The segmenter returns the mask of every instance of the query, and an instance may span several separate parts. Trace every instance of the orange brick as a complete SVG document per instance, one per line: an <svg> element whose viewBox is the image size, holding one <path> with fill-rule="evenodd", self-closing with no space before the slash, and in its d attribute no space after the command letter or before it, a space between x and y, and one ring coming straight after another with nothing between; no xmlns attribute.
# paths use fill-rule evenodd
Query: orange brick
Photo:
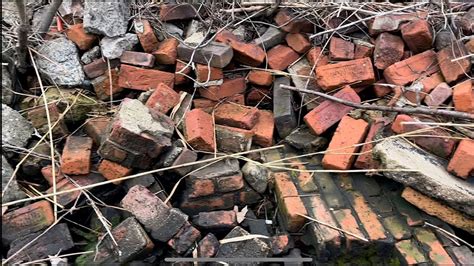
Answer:
<svg viewBox="0 0 474 266"><path fill-rule="evenodd" d="M118 94L123 91L124 88L120 87L118 83L119 77L119 70L117 69L111 69L111 74L109 77L109 73L105 73L105 74L92 80L92 84L94 88L94 90L98 98L104 101L110 101L110 95L116 96ZM112 86L110 85L112 80Z"/></svg>
<svg viewBox="0 0 474 266"><path fill-rule="evenodd" d="M471 80L467 80L465 81L460 83L453 87L453 100L456 112L457 111L473 113L474 113L474 88L473 84Z"/></svg>
<svg viewBox="0 0 474 266"><path fill-rule="evenodd" d="M428 255L434 264L435 265L456 265L451 258L444 248L440 241L436 238L435 234L426 228L414 228L414 233L417 240L425 247L429 250Z"/></svg>
<svg viewBox="0 0 474 266"><path fill-rule="evenodd" d="M258 119L255 125L252 130L254 134L253 141L254 143L259 145L263 147L270 147L273 143L274 121L273 113L271 111L263 110L258 110L259 116L258 114Z"/></svg>
<svg viewBox="0 0 474 266"><path fill-rule="evenodd" d="M314 47L310 49L306 55L307 60L308 60L311 67L312 68L315 64L317 60L317 67L321 66L326 65L329 63L329 58L328 56L321 53L321 47ZM318 59L319 57L319 61Z"/></svg>
<svg viewBox="0 0 474 266"><path fill-rule="evenodd" d="M397 85L405 85L418 79L423 76L430 75L435 73L439 71L435 51L429 50L422 53L415 55L404 60L396 63L388 67L384 70L384 74L385 80L389 83Z"/></svg>
<svg viewBox="0 0 474 266"><path fill-rule="evenodd" d="M231 31L224 30L217 34L216 39L217 42L221 42L227 44L231 46L234 52L234 59L240 63L252 66L258 66L262 64L265 58L265 53L261 47L255 44L241 42Z"/></svg>
<svg viewBox="0 0 474 266"><path fill-rule="evenodd" d="M285 39L289 47L290 47L295 51L298 53L302 54L309 50L311 48L311 44L306 36L300 33L290 33L286 35Z"/></svg>
<svg viewBox="0 0 474 266"><path fill-rule="evenodd" d="M141 32L137 30L136 32L143 50L147 53L151 53L159 49L159 43L157 38L153 30L153 29L148 20L140 20L142 21L138 22L143 24L143 31Z"/></svg>
<svg viewBox="0 0 474 266"><path fill-rule="evenodd" d="M152 53L155 57L156 61L156 63L161 64L169 65L173 65L176 63L177 55L177 47L179 43L177 39L173 38L169 38L161 42L158 49L152 52Z"/></svg>
<svg viewBox="0 0 474 266"><path fill-rule="evenodd" d="M412 122L416 121L416 120L409 116L404 114L399 114L392 123L391 130L392 128L392 131L398 134L401 134L405 132L404 129L404 125L403 127L402 122Z"/></svg>
<svg viewBox="0 0 474 266"><path fill-rule="evenodd" d="M152 109L157 110L165 114L171 109L179 103L180 97L178 93L163 83L160 83L147 100L146 105L147 106Z"/></svg>
<svg viewBox="0 0 474 266"><path fill-rule="evenodd" d="M259 113L257 108L250 108L243 106L230 103L226 103L218 106L215 110L214 116L215 118L215 123L219 124L246 129L252 129L257 122Z"/></svg>
<svg viewBox="0 0 474 266"><path fill-rule="evenodd" d="M47 181L50 185L53 185L53 174L52 167L53 166L49 165L44 167L41 169L41 172L43 176ZM55 167L56 176L55 174L56 183L60 181L60 180L64 178L64 176L58 167Z"/></svg>
<svg viewBox="0 0 474 266"><path fill-rule="evenodd" d="M177 60L176 64L175 79L174 81L175 85L179 85L188 83L190 80L184 75L189 75L191 72L191 66L185 67L188 63ZM186 67L187 68L182 72L183 74L177 73L179 72L185 68Z"/></svg>
<svg viewBox="0 0 474 266"><path fill-rule="evenodd" d="M357 82L356 86L371 85L375 80L375 76L371 60L370 58L362 58L364 59L359 59L341 62L340 63L324 65L316 68L316 76L317 82L323 90L328 91L339 87Z"/></svg>
<svg viewBox="0 0 474 266"><path fill-rule="evenodd" d="M342 209L333 212L335 217L339 224L341 229L342 229L353 234L362 237L365 235L359 230L359 226L355 218L352 214L351 210L347 209ZM346 244L346 248L350 250L352 246L352 243L355 242L362 241L357 238L351 235L345 234Z"/></svg>
<svg viewBox="0 0 474 266"><path fill-rule="evenodd" d="M441 83L444 82L444 78L440 72L437 72L437 73L421 79L420 81L423 87L422 91L419 94L419 98L420 102L437 86ZM413 103L416 103L416 93L413 91L405 90L404 95L405 98Z"/></svg>
<svg viewBox="0 0 474 266"><path fill-rule="evenodd" d="M474 174L474 140L464 139L460 141L460 142L449 163L447 169L451 172L462 178L466 179Z"/></svg>
<svg viewBox="0 0 474 266"><path fill-rule="evenodd" d="M274 47L267 52L267 56L268 64L269 65L271 69L280 70L284 70L291 64L299 58L299 56L294 50L287 46L281 44Z"/></svg>
<svg viewBox="0 0 474 266"><path fill-rule="evenodd" d="M464 58L451 63L451 60L465 56L469 53L466 48L462 43L456 44L456 43L452 45L445 48L438 52L437 57L438 63L442 73L447 83L451 83L464 77L468 77L466 74L470 73L471 66L471 62L470 58Z"/></svg>
<svg viewBox="0 0 474 266"><path fill-rule="evenodd" d="M145 69L133 66L122 64L120 70L118 85L123 88L128 88L137 90L146 91L156 88L160 83L164 83L171 88L173 88L174 82L174 73L171 73L153 69Z"/></svg>
<svg viewBox="0 0 474 266"><path fill-rule="evenodd" d="M83 27L82 23L78 24L76 24L69 27L66 31L67 38L73 42L78 46L80 50L87 50L91 49L97 40L97 36L95 35L86 33Z"/></svg>
<svg viewBox="0 0 474 266"><path fill-rule="evenodd" d="M432 48L433 37L430 24L424 19L420 19L418 20L414 20L405 24L401 25L401 31L403 39L411 51L415 53L419 53Z"/></svg>
<svg viewBox="0 0 474 266"><path fill-rule="evenodd" d="M210 81L223 79L223 74L222 69L217 68L213 67L208 67L207 65L197 64L196 65L196 71L195 69L197 81L201 82L205 82Z"/></svg>
<svg viewBox="0 0 474 266"><path fill-rule="evenodd" d="M472 38L466 43L465 44L466 48L469 53L474 54L474 38Z"/></svg>
<svg viewBox="0 0 474 266"><path fill-rule="evenodd" d="M214 135L215 134L213 120L212 116L206 113L200 109L193 109L186 114L184 124L185 129L184 131L187 142L194 148L200 150L213 152L215 150Z"/></svg>
<svg viewBox="0 0 474 266"><path fill-rule="evenodd" d="M127 168L117 163L107 160L103 159L99 165L98 170L107 180L113 180L129 175L133 169ZM113 183L115 184L119 184L123 181L117 181Z"/></svg>
<svg viewBox="0 0 474 266"><path fill-rule="evenodd" d="M244 77L238 77L240 78L228 79L224 79L223 83L219 86L212 86L205 88L199 88L199 92L202 97L215 101L218 101L224 98L232 96L239 94L244 93L246 89L246 83Z"/></svg>
<svg viewBox="0 0 474 266"><path fill-rule="evenodd" d="M254 70L250 71L247 77L248 81L252 84L263 86L269 86L272 84L273 80L273 76L270 72L258 70Z"/></svg>
<svg viewBox="0 0 474 266"><path fill-rule="evenodd" d="M381 85L377 85L377 83L384 84L386 84L386 81L383 79L376 82L373 87L375 95L380 98L383 97L388 94L392 92L392 88L388 86Z"/></svg>
<svg viewBox="0 0 474 266"><path fill-rule="evenodd" d="M333 60L350 60L354 59L354 53L355 47L353 43L340 38L334 37L332 37L330 41L329 54L330 59Z"/></svg>
<svg viewBox="0 0 474 266"><path fill-rule="evenodd" d="M88 174L90 171L91 163L90 159L91 155L92 143L92 139L88 137L84 137L74 136L70 135L66 140L66 141L61 158L61 170L64 174L77 175Z"/></svg>
<svg viewBox="0 0 474 266"><path fill-rule="evenodd" d="M387 235L385 234L385 230L378 218L376 213L374 213L367 203L365 198L361 194L357 193L353 193L353 207L359 219L363 225L368 235L370 241L378 241L386 239Z"/></svg>
<svg viewBox="0 0 474 266"><path fill-rule="evenodd" d="M378 168L378 162L372 158L372 149L374 145L373 141L375 136L384 126L384 121L381 119L377 119L371 123L365 142L366 144L363 145L360 152L361 153L358 157L354 165L356 168L367 169L374 169Z"/></svg>
<svg viewBox="0 0 474 266"><path fill-rule="evenodd" d="M312 216L315 217L320 221L333 226L338 227L335 220L332 215L331 211L319 195L314 195L309 198L309 202L311 207L309 212L312 212ZM318 227L318 232L317 237L323 238L319 241L325 243L325 245L329 245L336 249L341 247L341 236L339 231L330 228L326 226L315 223L313 224Z"/></svg>
<svg viewBox="0 0 474 266"><path fill-rule="evenodd" d="M281 211L285 221L288 232L296 232L301 229L305 222L305 218L298 214L308 215L306 209L301 199L298 194L296 187L289 177L287 173L274 173L275 181L275 189L279 203L279 207Z"/></svg>
<svg viewBox="0 0 474 266"><path fill-rule="evenodd" d="M323 158L322 163L325 169L332 169L345 170L350 169L355 158L354 153L360 148L354 145L361 143L365 138L368 127L368 123L361 119L354 119L348 116L343 117L330 142L326 153Z"/></svg>

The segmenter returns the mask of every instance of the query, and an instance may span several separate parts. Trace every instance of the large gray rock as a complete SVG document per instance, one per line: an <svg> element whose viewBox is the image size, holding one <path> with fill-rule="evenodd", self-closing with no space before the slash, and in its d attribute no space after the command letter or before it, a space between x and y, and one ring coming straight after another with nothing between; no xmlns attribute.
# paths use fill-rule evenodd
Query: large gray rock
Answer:
<svg viewBox="0 0 474 266"><path fill-rule="evenodd" d="M385 171L384 175L407 186L413 187L424 194L440 200L454 208L470 215L474 217L474 187L473 185L454 176L447 172L445 163L433 156L415 147L405 140L399 139L387 139L374 146L373 153L381 160L381 168L386 169L397 169L402 171ZM412 172L405 172L402 170L407 170Z"/></svg>
<svg viewBox="0 0 474 266"><path fill-rule="evenodd" d="M85 76L80 61L77 48L75 44L66 38L59 38L50 40L41 45L38 51L41 56L36 56L36 62L40 72L54 84L67 86L76 86L80 85L84 82Z"/></svg>
<svg viewBox="0 0 474 266"><path fill-rule="evenodd" d="M122 55L124 51L132 50L133 47L138 44L139 40L136 34L128 33L124 35L117 37L104 37L100 42L101 51L103 56L110 59L114 59L118 58Z"/></svg>
<svg viewBox="0 0 474 266"><path fill-rule="evenodd" d="M2 1L2 21L3 21L10 25L18 25L20 20L19 17L18 7L17 9L16 1ZM42 5L44 1L31 0L27 0L26 3L26 17L29 22L32 19L34 10L38 7Z"/></svg>
<svg viewBox="0 0 474 266"><path fill-rule="evenodd" d="M25 193L20 189L16 180L17 179L15 179L11 181L11 182L2 198L2 203L4 203L17 200L22 199L27 197ZM4 156L2 154L2 192L9 180L13 174L13 170L12 168Z"/></svg>
<svg viewBox="0 0 474 266"><path fill-rule="evenodd" d="M130 18L130 0L106 1L100 1L86 0L84 7L84 28L86 32L103 35L110 37L116 37L125 34L127 30L128 19Z"/></svg>
<svg viewBox="0 0 474 266"><path fill-rule="evenodd" d="M258 192L261 193L265 192L268 182L268 173L267 168L256 164L251 162L247 162L242 168L242 172L246 181L248 182L250 186Z"/></svg>
<svg viewBox="0 0 474 266"><path fill-rule="evenodd" d="M14 84L12 80L11 75L7 67L2 65L2 82L1 80L2 86L2 103L4 104L11 105L13 101L14 96L13 89Z"/></svg>
<svg viewBox="0 0 474 266"><path fill-rule="evenodd" d="M28 141L33 133L34 129L30 122L25 119L20 113L6 105L2 103L2 146L9 145L18 147L23 148L27 145Z"/></svg>

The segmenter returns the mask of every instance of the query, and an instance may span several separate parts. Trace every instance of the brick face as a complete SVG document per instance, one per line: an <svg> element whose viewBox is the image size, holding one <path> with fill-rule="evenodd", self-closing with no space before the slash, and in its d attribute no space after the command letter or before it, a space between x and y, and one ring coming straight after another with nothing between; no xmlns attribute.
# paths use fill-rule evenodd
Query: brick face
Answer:
<svg viewBox="0 0 474 266"><path fill-rule="evenodd" d="M275 173L275 188L279 202L279 206L283 216L288 232L296 232L301 229L305 222L305 218L297 214L307 215L307 212L300 197L299 196L296 187L291 180L287 173Z"/></svg>
<svg viewBox="0 0 474 266"><path fill-rule="evenodd" d="M91 164L90 159L91 155L92 143L93 142L91 138L87 137L69 136L66 141L61 158L61 169L63 173L67 174L76 175L87 174L90 172Z"/></svg>
<svg viewBox="0 0 474 266"><path fill-rule="evenodd" d="M316 79L318 84L323 90L328 91L332 90L339 87L357 82L356 86L371 85L375 80L375 76L371 60L369 57L365 58L347 61L334 64L330 64L322 66L316 68Z"/></svg>

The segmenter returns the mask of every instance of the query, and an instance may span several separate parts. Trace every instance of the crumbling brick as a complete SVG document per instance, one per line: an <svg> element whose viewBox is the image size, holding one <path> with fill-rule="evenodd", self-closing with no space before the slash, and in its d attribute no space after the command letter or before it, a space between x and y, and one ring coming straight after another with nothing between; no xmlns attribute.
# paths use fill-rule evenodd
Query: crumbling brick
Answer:
<svg viewBox="0 0 474 266"><path fill-rule="evenodd" d="M460 79L465 76L470 71L471 67L471 60L468 58L458 59L468 54L468 51L462 43L454 43L453 45L449 46L438 52L437 56L437 60L442 73L447 83L451 83ZM456 58L456 61L450 61Z"/></svg>

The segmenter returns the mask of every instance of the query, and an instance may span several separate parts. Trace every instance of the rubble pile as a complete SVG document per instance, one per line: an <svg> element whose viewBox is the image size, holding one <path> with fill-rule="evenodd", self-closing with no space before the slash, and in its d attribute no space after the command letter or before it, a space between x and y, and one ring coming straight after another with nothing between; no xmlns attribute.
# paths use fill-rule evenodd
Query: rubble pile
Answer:
<svg viewBox="0 0 474 266"><path fill-rule="evenodd" d="M27 72L14 70L20 54L2 37L2 67L2 229L3 263L42 262L88 265L95 264L157 265L169 258L257 258L311 258L313 263L395 265L418 264L462 265L474 262L471 244L467 243L474 233L474 93L472 68L474 49L472 5L459 3L374 4L347 6L333 4L242 5L237 8L224 3L212 7L202 4L102 2L86 1L62 1L48 33L31 43ZM26 13L20 16L13 2L2 8L2 22L13 32L24 15L31 25L30 33L36 37L39 21L50 5L26 3ZM442 18L448 7L449 21Z"/></svg>

